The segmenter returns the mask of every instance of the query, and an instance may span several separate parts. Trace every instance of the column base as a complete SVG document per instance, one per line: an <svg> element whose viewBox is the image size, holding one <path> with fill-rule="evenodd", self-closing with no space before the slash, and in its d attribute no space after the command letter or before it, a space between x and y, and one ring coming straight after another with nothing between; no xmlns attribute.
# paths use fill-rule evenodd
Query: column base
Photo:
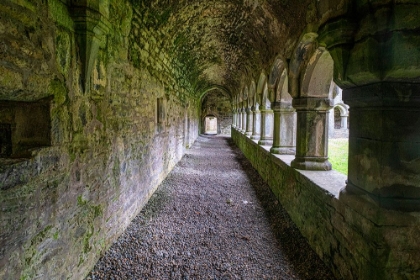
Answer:
<svg viewBox="0 0 420 280"><path fill-rule="evenodd" d="M271 153L274 154L291 155L295 155L296 152L295 147L272 147L270 150Z"/></svg>
<svg viewBox="0 0 420 280"><path fill-rule="evenodd" d="M328 171L332 169L332 165L331 164L328 160L328 158L320 157L306 157L302 158L295 158L291 163L291 167L302 170L313 170L324 171Z"/></svg>
<svg viewBox="0 0 420 280"><path fill-rule="evenodd" d="M261 136L259 135L252 135L251 138L253 140L260 140Z"/></svg>
<svg viewBox="0 0 420 280"><path fill-rule="evenodd" d="M244 134L248 137L251 137L252 136L252 132L247 132Z"/></svg>
<svg viewBox="0 0 420 280"><path fill-rule="evenodd" d="M273 139L262 139L260 140L259 140L258 144L262 146L271 146L273 143Z"/></svg>

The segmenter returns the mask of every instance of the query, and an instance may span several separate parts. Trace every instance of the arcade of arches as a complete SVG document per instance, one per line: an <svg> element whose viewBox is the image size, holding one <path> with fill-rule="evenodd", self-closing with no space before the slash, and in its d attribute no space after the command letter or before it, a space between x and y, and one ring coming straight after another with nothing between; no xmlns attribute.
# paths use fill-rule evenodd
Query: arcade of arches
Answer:
<svg viewBox="0 0 420 280"><path fill-rule="evenodd" d="M234 141L265 180L313 248L339 279L420 279L420 105L420 4L418 0L305 0L299 1L277 0L143 0L2 0L0 7L0 279L82 279L100 256L124 230L132 219L143 207L157 187L204 129L206 116L217 117L217 133L231 134ZM333 171L328 160L328 139L331 108L335 105L336 85L341 88L344 103L350 106L350 113L340 111L343 127L348 118L349 130L348 177Z"/></svg>

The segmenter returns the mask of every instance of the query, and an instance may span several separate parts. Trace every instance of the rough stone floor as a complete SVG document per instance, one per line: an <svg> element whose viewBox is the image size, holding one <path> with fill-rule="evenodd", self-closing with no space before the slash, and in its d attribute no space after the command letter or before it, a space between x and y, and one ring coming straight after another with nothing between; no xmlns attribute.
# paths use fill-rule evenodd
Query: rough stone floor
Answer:
<svg viewBox="0 0 420 280"><path fill-rule="evenodd" d="M262 179L228 137L216 136L200 136L196 142L161 185L143 210L132 222L125 232L98 262L86 279L323 279L334 279L331 273L311 249Z"/></svg>

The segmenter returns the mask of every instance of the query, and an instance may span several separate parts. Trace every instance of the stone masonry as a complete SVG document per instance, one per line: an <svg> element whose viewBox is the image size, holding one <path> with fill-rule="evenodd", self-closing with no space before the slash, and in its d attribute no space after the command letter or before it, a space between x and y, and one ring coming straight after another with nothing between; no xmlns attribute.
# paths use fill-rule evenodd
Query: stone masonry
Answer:
<svg viewBox="0 0 420 280"><path fill-rule="evenodd" d="M418 0L301 0L208 0L1 0L0 9L0 279L83 279L100 256L118 237L202 131L205 117L210 114L218 118L218 133L229 134L230 128L234 140L265 180L313 248L338 278L353 279L420 279L419 243L420 181L420 52L420 4ZM335 176L328 158L328 125L335 97L331 87L332 82L342 89L343 102L350 106L350 113L341 120L349 124L349 148L348 177Z"/></svg>

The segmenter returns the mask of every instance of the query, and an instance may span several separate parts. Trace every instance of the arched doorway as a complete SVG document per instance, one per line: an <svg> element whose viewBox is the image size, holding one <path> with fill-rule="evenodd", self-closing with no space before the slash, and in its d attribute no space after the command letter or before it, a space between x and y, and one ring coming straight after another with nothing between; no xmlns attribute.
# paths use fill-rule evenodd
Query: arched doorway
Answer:
<svg viewBox="0 0 420 280"><path fill-rule="evenodd" d="M218 124L217 117L216 117L213 115L209 115L205 117L204 126L204 133L206 134L213 135L217 134L218 130Z"/></svg>
<svg viewBox="0 0 420 280"><path fill-rule="evenodd" d="M348 114L349 116L348 110L348 106L347 106L343 104L337 104L334 108L334 128L337 129L348 129Z"/></svg>

